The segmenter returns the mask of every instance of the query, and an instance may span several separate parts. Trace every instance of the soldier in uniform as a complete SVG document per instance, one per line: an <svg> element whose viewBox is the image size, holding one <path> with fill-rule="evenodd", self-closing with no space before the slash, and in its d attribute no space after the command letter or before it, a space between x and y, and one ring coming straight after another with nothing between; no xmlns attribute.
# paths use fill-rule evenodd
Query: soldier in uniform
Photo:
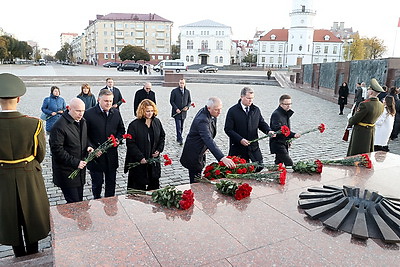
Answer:
<svg viewBox="0 0 400 267"><path fill-rule="evenodd" d="M379 93L384 91L375 78L371 79L371 84L368 90L368 99L360 103L354 115L349 119L348 126L353 128L348 150L347 156L350 156L365 153L374 152L374 141L375 123L384 110L384 107L377 97Z"/></svg>
<svg viewBox="0 0 400 267"><path fill-rule="evenodd" d="M50 230L49 203L45 187L40 164L45 156L45 138L42 121L36 118L30 117L17 111L17 105L20 101L20 97L26 93L26 87L21 79L9 73L1 73L0 78L0 104L2 109L0 115L0 161L0 244L12 246L16 257L38 252L38 241L46 237Z"/></svg>

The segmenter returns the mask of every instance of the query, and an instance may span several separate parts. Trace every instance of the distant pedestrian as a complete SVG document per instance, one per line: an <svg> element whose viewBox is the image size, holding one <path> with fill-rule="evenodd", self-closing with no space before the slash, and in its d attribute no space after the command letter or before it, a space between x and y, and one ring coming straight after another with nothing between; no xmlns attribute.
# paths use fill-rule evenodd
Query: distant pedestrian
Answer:
<svg viewBox="0 0 400 267"><path fill-rule="evenodd" d="M146 63L145 65L144 63L143 68L144 75L147 75L147 71L148 67Z"/></svg>
<svg viewBox="0 0 400 267"><path fill-rule="evenodd" d="M374 151L384 151L389 152L388 143L393 127L396 113L395 106L395 102L393 96L386 96L383 101L384 107L385 107L383 112L376 122L375 125L374 149Z"/></svg>
<svg viewBox="0 0 400 267"><path fill-rule="evenodd" d="M268 69L267 74L267 79L270 80L271 78L272 73L271 69Z"/></svg>
<svg viewBox="0 0 400 267"><path fill-rule="evenodd" d="M343 82L341 86L339 87L338 96L338 105L340 106L340 110L339 115L343 115L344 106L347 104L347 100L349 92L349 88L348 87L347 82Z"/></svg>
<svg viewBox="0 0 400 267"><path fill-rule="evenodd" d="M143 73L143 65L141 64L139 64L139 70L138 68L139 72L139 75L142 75Z"/></svg>
<svg viewBox="0 0 400 267"><path fill-rule="evenodd" d="M371 84L368 90L368 99L360 103L358 108L354 115L350 118L348 122L348 126L353 127L348 149L347 156L351 156L359 154L373 152L374 150L374 143L375 123L382 113L384 109L384 107L377 97L378 94L383 91L382 87L379 84L376 79L371 79Z"/></svg>
<svg viewBox="0 0 400 267"><path fill-rule="evenodd" d="M398 135L400 131L400 101L398 96L399 92L399 88L397 88L394 86L392 87L391 88L389 94L391 96L393 96L395 104L395 108L396 112L395 117L393 128L390 138L392 140L394 140L398 138Z"/></svg>
<svg viewBox="0 0 400 267"><path fill-rule="evenodd" d="M113 98L112 107L115 108L119 109L119 107L122 103L122 99L123 99L122 95L120 91L117 87L114 86L114 80L111 78L107 78L106 81L106 86L103 88L101 89L106 89L110 90L113 94Z"/></svg>
<svg viewBox="0 0 400 267"><path fill-rule="evenodd" d="M271 137L269 141L270 150L272 154L275 154L275 164L283 163L286 166L292 166L293 162L289 155L289 145L287 141L292 138L299 138L301 135L292 131L290 124L290 117L295 113L291 109L292 101L291 96L285 94L280 96L279 101L279 105L277 109L272 113L270 120L270 124L271 130L276 132L280 130L282 126L287 126L290 130L290 135L286 136L282 133L278 134L277 133L275 137Z"/></svg>
<svg viewBox="0 0 400 267"><path fill-rule="evenodd" d="M50 133L51 129L54 124L62 114L66 108L66 104L64 99L60 96L60 89L56 86L52 86L50 96L45 98L42 105L41 109L44 114L47 115L46 124L46 133Z"/></svg>
<svg viewBox="0 0 400 267"><path fill-rule="evenodd" d="M79 95L77 95L77 98L81 99L84 102L85 106L85 110L95 106L97 102L95 96L92 94L91 89L89 84L86 83L81 85L81 91Z"/></svg>
<svg viewBox="0 0 400 267"><path fill-rule="evenodd" d="M172 111L171 116L175 119L176 131L176 140L181 146L183 143L183 139L182 134L184 126L184 122L186 118L187 112L190 106L191 102L191 98L190 91L186 87L186 82L184 78L179 81L179 86L172 90L170 96L170 103L172 107Z"/></svg>
<svg viewBox="0 0 400 267"><path fill-rule="evenodd" d="M136 91L134 98L134 107L133 105L134 113L135 117L136 115L137 109L142 100L147 99L151 100L152 101L156 104L156 100L155 93L156 92L152 91L152 85L150 82L146 82L143 87L143 88Z"/></svg>

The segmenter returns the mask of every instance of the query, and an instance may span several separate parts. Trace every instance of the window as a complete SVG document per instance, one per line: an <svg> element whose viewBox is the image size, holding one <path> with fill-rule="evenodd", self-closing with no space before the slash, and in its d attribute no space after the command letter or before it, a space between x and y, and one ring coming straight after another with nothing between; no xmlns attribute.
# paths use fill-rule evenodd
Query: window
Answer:
<svg viewBox="0 0 400 267"><path fill-rule="evenodd" d="M104 31L104 34L102 35L107 36L107 31Z"/></svg>
<svg viewBox="0 0 400 267"><path fill-rule="evenodd" d="M162 60L163 60L163 56L161 55L159 55L157 59Z"/></svg>
<svg viewBox="0 0 400 267"><path fill-rule="evenodd" d="M187 43L187 49L193 49L193 40L188 40Z"/></svg>
<svg viewBox="0 0 400 267"><path fill-rule="evenodd" d="M282 62L282 57L279 56L278 59L278 63L281 64Z"/></svg>
<svg viewBox="0 0 400 267"><path fill-rule="evenodd" d="M194 57L193 54L190 58L190 62L194 62Z"/></svg>
<svg viewBox="0 0 400 267"><path fill-rule="evenodd" d="M104 48L104 51L108 51L108 47L106 45Z"/></svg>
<svg viewBox="0 0 400 267"><path fill-rule="evenodd" d="M270 57L269 63L274 63L274 57Z"/></svg>
<svg viewBox="0 0 400 267"><path fill-rule="evenodd" d="M215 56L215 61L214 59L215 63L218 63L218 56Z"/></svg>
<svg viewBox="0 0 400 267"><path fill-rule="evenodd" d="M310 52L310 44L308 44L307 52Z"/></svg>
<svg viewBox="0 0 400 267"><path fill-rule="evenodd" d="M291 44L291 53L293 50L293 44Z"/></svg>
<svg viewBox="0 0 400 267"><path fill-rule="evenodd" d="M115 47L111 47L111 51L115 51Z"/></svg>
<svg viewBox="0 0 400 267"><path fill-rule="evenodd" d="M121 23L117 23L116 26L117 29L123 29L123 24Z"/></svg>
<svg viewBox="0 0 400 267"><path fill-rule="evenodd" d="M265 63L265 57L262 57L261 60L262 63Z"/></svg>
<svg viewBox="0 0 400 267"><path fill-rule="evenodd" d="M266 45L264 43L262 46L262 52L266 52Z"/></svg>
<svg viewBox="0 0 400 267"><path fill-rule="evenodd" d="M104 59L108 59L108 54L104 54Z"/></svg>
<svg viewBox="0 0 400 267"><path fill-rule="evenodd" d="M275 49L273 44L271 44L270 47L270 52L274 52Z"/></svg>
<svg viewBox="0 0 400 267"><path fill-rule="evenodd" d="M201 43L201 50L203 51L208 49L208 41L206 40L202 40Z"/></svg>
<svg viewBox="0 0 400 267"><path fill-rule="evenodd" d="M270 40L275 40L276 39L276 35L272 34L270 38L272 39Z"/></svg>
<svg viewBox="0 0 400 267"><path fill-rule="evenodd" d="M321 47L320 46L316 46L315 49L315 53L318 53L316 54L320 53L321 49Z"/></svg>
<svg viewBox="0 0 400 267"><path fill-rule="evenodd" d="M337 54L338 46L334 46L333 49L333 54Z"/></svg>
<svg viewBox="0 0 400 267"><path fill-rule="evenodd" d="M283 46L281 43L278 48L278 52L281 53L283 52Z"/></svg>
<svg viewBox="0 0 400 267"><path fill-rule="evenodd" d="M115 59L115 54L111 54L111 59Z"/></svg>
<svg viewBox="0 0 400 267"><path fill-rule="evenodd" d="M189 55L187 55L186 58L186 62L189 62Z"/></svg>
<svg viewBox="0 0 400 267"><path fill-rule="evenodd" d="M223 41L216 41L216 50L223 50Z"/></svg>
<svg viewBox="0 0 400 267"><path fill-rule="evenodd" d="M324 46L324 53L327 54L328 53L328 49L329 47L328 46Z"/></svg>
<svg viewBox="0 0 400 267"><path fill-rule="evenodd" d="M221 55L219 58L219 63L223 63L223 57Z"/></svg>

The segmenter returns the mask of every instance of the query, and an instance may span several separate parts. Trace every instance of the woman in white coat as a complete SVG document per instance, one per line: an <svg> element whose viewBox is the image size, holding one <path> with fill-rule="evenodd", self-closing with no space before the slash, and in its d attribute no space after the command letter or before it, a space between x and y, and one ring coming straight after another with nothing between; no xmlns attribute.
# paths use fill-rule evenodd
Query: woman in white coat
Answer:
<svg viewBox="0 0 400 267"><path fill-rule="evenodd" d="M375 128L374 151L381 151L390 152L387 144L391 133L393 128L394 120L396 111L395 108L395 102L393 96L386 96L384 99L383 104L386 106L383 112L376 122L375 124Z"/></svg>

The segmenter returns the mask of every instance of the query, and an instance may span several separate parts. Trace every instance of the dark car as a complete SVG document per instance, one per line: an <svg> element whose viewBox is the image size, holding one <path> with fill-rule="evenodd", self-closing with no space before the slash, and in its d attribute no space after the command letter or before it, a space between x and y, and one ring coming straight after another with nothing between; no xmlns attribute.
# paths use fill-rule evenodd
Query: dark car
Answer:
<svg viewBox="0 0 400 267"><path fill-rule="evenodd" d="M218 68L214 66L205 66L203 67L198 69L199 72L202 73L212 72L215 73L218 71Z"/></svg>
<svg viewBox="0 0 400 267"><path fill-rule="evenodd" d="M138 63L127 63L125 64L119 65L117 68L117 70L121 71L128 70L139 71L140 64Z"/></svg>
<svg viewBox="0 0 400 267"><path fill-rule="evenodd" d="M116 68L121 64L117 62L107 62L103 64L103 67L112 68Z"/></svg>

